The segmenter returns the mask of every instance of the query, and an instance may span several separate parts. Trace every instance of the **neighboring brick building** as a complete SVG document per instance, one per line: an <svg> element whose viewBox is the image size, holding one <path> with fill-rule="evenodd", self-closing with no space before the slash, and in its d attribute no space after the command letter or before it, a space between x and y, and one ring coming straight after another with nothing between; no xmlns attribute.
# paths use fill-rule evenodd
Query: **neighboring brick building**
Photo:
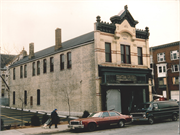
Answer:
<svg viewBox="0 0 180 135"><path fill-rule="evenodd" d="M144 31L136 29L135 27L138 22L134 20L127 8L125 5L125 8L117 15L110 18L111 23L101 22L100 16L97 17L97 21L94 25L94 31L75 38L62 43L61 42L61 29L56 29L55 45L38 52L34 53L34 43L30 43L29 56L24 58L11 66L10 72L11 76L10 87L12 91L10 105L14 107L21 107L22 103L19 99L23 99L26 108L30 108L40 110L46 110L50 111L56 108L60 111L64 111L68 112L69 108L67 103L69 100L71 112L82 112L87 109L89 112L109 109L113 108L118 111L127 114L139 103L146 102L152 99L151 85L151 71L149 68L150 63L149 60L149 31L147 26Z"/></svg>
<svg viewBox="0 0 180 135"><path fill-rule="evenodd" d="M163 95L168 98L171 99L177 99L179 102L179 49L180 41L176 41L178 42L174 42L166 44L150 47L151 61L151 67L154 71L154 81L155 85L154 87L157 94ZM166 96L168 93L169 97Z"/></svg>

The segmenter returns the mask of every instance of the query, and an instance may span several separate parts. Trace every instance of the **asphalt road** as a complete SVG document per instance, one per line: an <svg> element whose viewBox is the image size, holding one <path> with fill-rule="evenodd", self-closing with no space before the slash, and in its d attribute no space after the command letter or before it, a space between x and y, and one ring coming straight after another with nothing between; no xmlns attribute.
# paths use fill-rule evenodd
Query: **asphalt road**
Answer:
<svg viewBox="0 0 180 135"><path fill-rule="evenodd" d="M31 122L31 118L35 113L36 115L36 113L24 111L12 109L5 108L1 108L1 119L3 119L4 123L4 125L21 125L23 121L23 125L25 123ZM38 118L39 116L40 122L41 122L43 114L37 114Z"/></svg>
<svg viewBox="0 0 180 135"><path fill-rule="evenodd" d="M179 135L178 132L178 121L164 120L165 121L161 121L154 123L156 124L151 125L147 123L140 123L132 124L134 123L129 124L122 128L112 127L99 129L93 132L81 131L71 130L67 130L63 132L59 133L52 133L55 135Z"/></svg>

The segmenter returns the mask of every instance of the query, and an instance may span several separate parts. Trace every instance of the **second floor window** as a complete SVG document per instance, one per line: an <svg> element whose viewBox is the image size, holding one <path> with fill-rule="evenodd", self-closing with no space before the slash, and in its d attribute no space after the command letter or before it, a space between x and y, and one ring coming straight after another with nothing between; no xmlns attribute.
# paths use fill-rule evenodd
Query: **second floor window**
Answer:
<svg viewBox="0 0 180 135"><path fill-rule="evenodd" d="M71 52L68 52L67 55L67 68L72 68L71 57Z"/></svg>
<svg viewBox="0 0 180 135"><path fill-rule="evenodd" d="M13 68L13 80L15 80L15 68Z"/></svg>
<svg viewBox="0 0 180 135"><path fill-rule="evenodd" d="M179 65L178 64L176 65L172 65L172 72L179 72Z"/></svg>
<svg viewBox="0 0 180 135"><path fill-rule="evenodd" d="M165 61L165 53L158 53L157 56L157 61L159 62L161 62Z"/></svg>
<svg viewBox="0 0 180 135"><path fill-rule="evenodd" d="M40 61L37 61L37 75L41 74L40 73Z"/></svg>
<svg viewBox="0 0 180 135"><path fill-rule="evenodd" d="M142 56L142 48L140 47L137 48L138 54L138 65L143 65Z"/></svg>
<svg viewBox="0 0 180 135"><path fill-rule="evenodd" d="M28 77L27 76L27 65L24 65L24 78Z"/></svg>
<svg viewBox="0 0 180 135"><path fill-rule="evenodd" d="M111 44L109 43L105 43L105 58L106 62L111 62Z"/></svg>
<svg viewBox="0 0 180 135"><path fill-rule="evenodd" d="M121 62L124 63L130 64L131 63L130 56L130 46L125 45L121 45Z"/></svg>
<svg viewBox="0 0 180 135"><path fill-rule="evenodd" d="M32 76L35 76L35 62L33 62L32 67Z"/></svg>
<svg viewBox="0 0 180 135"><path fill-rule="evenodd" d="M20 78L23 78L23 66L20 66Z"/></svg>
<svg viewBox="0 0 180 135"><path fill-rule="evenodd" d="M53 72L54 70L54 60L52 56L50 59L50 72Z"/></svg>
<svg viewBox="0 0 180 135"><path fill-rule="evenodd" d="M47 71L47 63L45 58L43 61L43 73L46 73Z"/></svg>
<svg viewBox="0 0 180 135"><path fill-rule="evenodd" d="M179 59L179 50L173 50L175 51L170 51L171 60L175 60Z"/></svg>
<svg viewBox="0 0 180 135"><path fill-rule="evenodd" d="M64 68L64 55L62 53L60 56L60 70L63 70Z"/></svg>

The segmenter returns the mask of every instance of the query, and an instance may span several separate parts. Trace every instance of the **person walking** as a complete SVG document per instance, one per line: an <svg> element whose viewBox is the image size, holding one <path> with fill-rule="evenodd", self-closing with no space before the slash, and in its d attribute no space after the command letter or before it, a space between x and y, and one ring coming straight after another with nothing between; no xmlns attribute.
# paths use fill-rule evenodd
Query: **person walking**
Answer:
<svg viewBox="0 0 180 135"><path fill-rule="evenodd" d="M54 109L54 111L52 111L51 116L51 121L49 127L50 129L52 125L55 124L55 128L57 128L58 118L57 109Z"/></svg>

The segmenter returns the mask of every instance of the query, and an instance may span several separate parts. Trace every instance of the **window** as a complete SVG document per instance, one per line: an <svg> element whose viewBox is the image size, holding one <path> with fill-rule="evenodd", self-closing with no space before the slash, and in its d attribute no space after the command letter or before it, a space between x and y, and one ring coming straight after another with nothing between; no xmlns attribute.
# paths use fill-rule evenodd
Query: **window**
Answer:
<svg viewBox="0 0 180 135"><path fill-rule="evenodd" d="M23 78L23 66L20 66L20 78Z"/></svg>
<svg viewBox="0 0 180 135"><path fill-rule="evenodd" d="M109 112L110 116L119 116L119 114L115 112Z"/></svg>
<svg viewBox="0 0 180 135"><path fill-rule="evenodd" d="M154 56L150 55L150 63L153 63L153 57Z"/></svg>
<svg viewBox="0 0 180 135"><path fill-rule="evenodd" d="M54 60L52 56L50 59L50 72L53 72L54 70Z"/></svg>
<svg viewBox="0 0 180 135"><path fill-rule="evenodd" d="M159 67L159 73L162 73L162 67Z"/></svg>
<svg viewBox="0 0 180 135"><path fill-rule="evenodd" d="M47 65L46 59L44 59L43 62L43 73L46 73L47 67L46 69Z"/></svg>
<svg viewBox="0 0 180 135"><path fill-rule="evenodd" d="M166 78L158 78L159 85L166 85Z"/></svg>
<svg viewBox="0 0 180 135"><path fill-rule="evenodd" d="M40 73L40 61L37 61L37 75L41 74Z"/></svg>
<svg viewBox="0 0 180 135"><path fill-rule="evenodd" d="M131 63L130 60L130 46L125 45L121 45L121 62L124 63L130 64Z"/></svg>
<svg viewBox="0 0 180 135"><path fill-rule="evenodd" d="M165 53L158 53L157 56L158 62L162 62L165 61Z"/></svg>
<svg viewBox="0 0 180 135"><path fill-rule="evenodd" d="M174 77L172 78L173 84L179 84L179 77Z"/></svg>
<svg viewBox="0 0 180 135"><path fill-rule="evenodd" d="M63 70L64 68L64 55L62 53L60 56L60 70Z"/></svg>
<svg viewBox="0 0 180 135"><path fill-rule="evenodd" d="M68 70L70 68L72 68L71 57L71 52L68 52L67 55L67 66Z"/></svg>
<svg viewBox="0 0 180 135"><path fill-rule="evenodd" d="M30 100L30 104L32 107L33 103L33 97L31 95Z"/></svg>
<svg viewBox="0 0 180 135"><path fill-rule="evenodd" d="M32 67L32 76L35 76L35 62L33 62Z"/></svg>
<svg viewBox="0 0 180 135"><path fill-rule="evenodd" d="M27 91L25 89L24 94L24 104L27 105Z"/></svg>
<svg viewBox="0 0 180 135"><path fill-rule="evenodd" d="M4 89L2 89L2 91L1 96L4 97Z"/></svg>
<svg viewBox="0 0 180 135"><path fill-rule="evenodd" d="M105 56L106 62L111 62L111 44L109 43L105 43Z"/></svg>
<svg viewBox="0 0 180 135"><path fill-rule="evenodd" d="M27 76L27 65L24 65L24 78L28 77Z"/></svg>
<svg viewBox="0 0 180 135"><path fill-rule="evenodd" d="M179 65L172 65L172 72L179 72Z"/></svg>
<svg viewBox="0 0 180 135"><path fill-rule="evenodd" d="M136 48L138 49L138 65L143 65L142 56L142 48L140 47Z"/></svg>
<svg viewBox="0 0 180 135"><path fill-rule="evenodd" d="M107 112L103 112L102 117L109 117L109 113Z"/></svg>
<svg viewBox="0 0 180 135"><path fill-rule="evenodd" d="M179 59L179 50L173 50L175 51L170 51L171 60L175 60Z"/></svg>
<svg viewBox="0 0 180 135"><path fill-rule="evenodd" d="M13 68L13 80L15 80L15 68Z"/></svg>
<svg viewBox="0 0 180 135"><path fill-rule="evenodd" d="M15 105L15 91L13 91L13 105Z"/></svg>
<svg viewBox="0 0 180 135"><path fill-rule="evenodd" d="M37 105L40 105L40 90L38 88L37 93Z"/></svg>

